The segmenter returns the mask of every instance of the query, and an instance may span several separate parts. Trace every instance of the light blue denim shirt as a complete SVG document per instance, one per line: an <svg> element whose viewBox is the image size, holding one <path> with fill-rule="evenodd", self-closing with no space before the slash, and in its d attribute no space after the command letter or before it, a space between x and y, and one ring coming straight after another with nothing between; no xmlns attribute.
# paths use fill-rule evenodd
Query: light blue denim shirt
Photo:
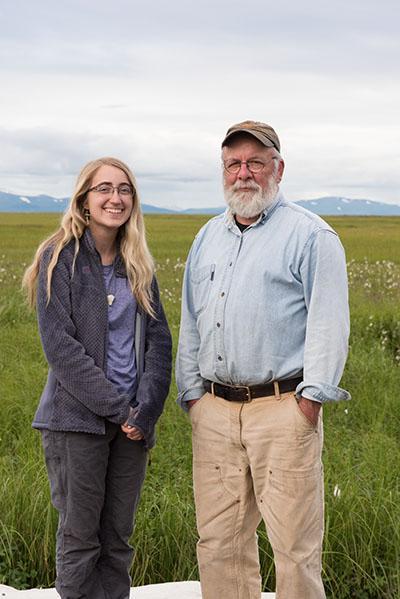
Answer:
<svg viewBox="0 0 400 599"><path fill-rule="evenodd" d="M186 401L199 398L204 394L203 379L235 385L256 385L303 375L303 381L296 387L296 395L320 402L350 399L349 393L337 386L342 374L348 350L349 316L346 265L344 251L337 234L321 218L286 200L279 192L272 206L263 212L259 220L241 233L228 208L225 213L210 220L197 234L189 254L184 275L181 324L176 371L178 390L178 403L184 407Z"/></svg>

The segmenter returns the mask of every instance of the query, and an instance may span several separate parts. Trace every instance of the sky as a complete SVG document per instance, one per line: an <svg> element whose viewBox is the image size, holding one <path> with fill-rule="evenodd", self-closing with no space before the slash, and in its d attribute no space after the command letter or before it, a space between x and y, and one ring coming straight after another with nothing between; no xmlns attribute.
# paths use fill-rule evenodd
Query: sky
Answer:
<svg viewBox="0 0 400 599"><path fill-rule="evenodd" d="M93 0L0 0L0 190L27 195L45 193L56 197L70 197L78 173L87 161L106 155L114 155L129 164L135 174L142 202L180 209L223 206L220 147L228 126L249 118L272 124L281 139L281 152L287 166L281 188L288 199L295 200L337 195L400 204L400 2L396 0L301 0L246 0L180 1Z"/></svg>

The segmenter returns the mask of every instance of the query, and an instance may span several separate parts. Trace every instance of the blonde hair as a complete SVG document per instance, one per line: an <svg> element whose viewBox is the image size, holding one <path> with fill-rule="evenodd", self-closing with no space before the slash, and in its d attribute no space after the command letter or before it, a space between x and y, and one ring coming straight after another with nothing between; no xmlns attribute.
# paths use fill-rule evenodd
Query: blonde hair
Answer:
<svg viewBox="0 0 400 599"><path fill-rule="evenodd" d="M153 316L151 285L154 272L154 263L146 242L143 216L141 211L135 178L128 166L118 159L110 157L103 157L90 162L85 165L78 176L74 192L67 210L62 218L60 228L40 245L36 252L33 262L26 270L23 279L22 284L26 291L29 305L34 308L36 302L37 286L40 264L42 258L45 251L49 246L53 247L52 256L48 266L47 275L47 301L50 302L52 275L62 249L73 239L75 240L74 265L79 249L80 240L87 226L84 215L84 202L94 176L101 166L106 165L116 167L124 172L133 188L134 192L132 212L125 224L120 227L119 234L120 251L126 270L132 292L140 306L149 314Z"/></svg>

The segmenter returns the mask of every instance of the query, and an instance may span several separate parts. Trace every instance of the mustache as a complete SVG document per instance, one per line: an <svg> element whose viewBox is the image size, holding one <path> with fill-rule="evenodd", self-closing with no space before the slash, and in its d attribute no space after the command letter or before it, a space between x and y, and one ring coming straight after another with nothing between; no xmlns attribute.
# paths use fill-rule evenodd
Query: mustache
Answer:
<svg viewBox="0 0 400 599"><path fill-rule="evenodd" d="M249 189L256 191L260 190L261 188L262 187L255 182L250 180L246 182L238 181L237 181L233 184L230 186L230 190L233 191L239 191L244 189L248 190Z"/></svg>

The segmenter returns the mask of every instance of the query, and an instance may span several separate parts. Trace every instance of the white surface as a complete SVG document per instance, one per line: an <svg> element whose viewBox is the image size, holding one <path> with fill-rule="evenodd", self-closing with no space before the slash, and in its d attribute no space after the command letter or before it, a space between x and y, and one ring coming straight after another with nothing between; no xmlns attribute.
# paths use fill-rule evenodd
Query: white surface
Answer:
<svg viewBox="0 0 400 599"><path fill-rule="evenodd" d="M131 592L131 599L201 599L200 586L199 582L192 581L190 582L175 582L144 586L134 588ZM59 599L59 596L54 589L36 589L20 591L8 586L0 585L0 599L21 599L25 598L34 599ZM274 599L275 593L262 593L262 599Z"/></svg>

